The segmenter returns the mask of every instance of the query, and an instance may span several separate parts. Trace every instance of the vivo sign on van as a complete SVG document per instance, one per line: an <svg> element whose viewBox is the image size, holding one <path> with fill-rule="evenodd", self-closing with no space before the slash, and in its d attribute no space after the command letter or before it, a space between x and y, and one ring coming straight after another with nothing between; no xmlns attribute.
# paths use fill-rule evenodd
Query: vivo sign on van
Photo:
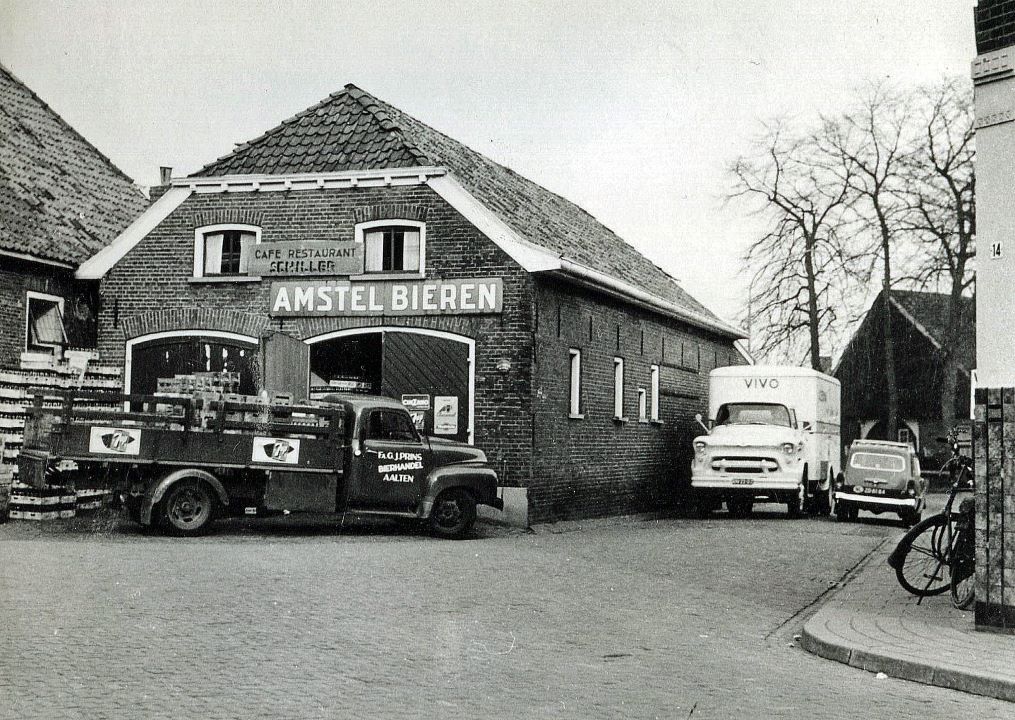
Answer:
<svg viewBox="0 0 1015 720"><path fill-rule="evenodd" d="M779 386L779 380L776 378L744 378L745 385L749 388L768 389L777 389Z"/></svg>

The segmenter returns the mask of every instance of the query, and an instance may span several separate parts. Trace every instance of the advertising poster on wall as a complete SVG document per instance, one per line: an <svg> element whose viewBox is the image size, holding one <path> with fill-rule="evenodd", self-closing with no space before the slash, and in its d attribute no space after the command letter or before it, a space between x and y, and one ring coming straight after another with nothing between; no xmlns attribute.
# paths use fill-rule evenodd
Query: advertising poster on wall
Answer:
<svg viewBox="0 0 1015 720"><path fill-rule="evenodd" d="M458 396L435 396L434 401L434 435L454 435L458 433Z"/></svg>

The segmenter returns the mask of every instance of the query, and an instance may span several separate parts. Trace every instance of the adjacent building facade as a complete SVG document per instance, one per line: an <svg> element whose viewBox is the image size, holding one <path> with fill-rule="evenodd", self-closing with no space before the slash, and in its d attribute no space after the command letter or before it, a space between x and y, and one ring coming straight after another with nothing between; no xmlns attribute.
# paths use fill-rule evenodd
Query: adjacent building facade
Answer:
<svg viewBox="0 0 1015 720"><path fill-rule="evenodd" d="M0 175L0 305L0 367L19 367L23 353L49 355L68 347L95 347L98 309L97 283L76 281L74 271L80 263L106 245L147 206L147 200L133 182L2 65L0 70Z"/></svg>
<svg viewBox="0 0 1015 720"><path fill-rule="evenodd" d="M197 370L239 371L242 393L257 390L259 348L267 335L280 332L310 345L307 391L312 398L337 389L378 392L402 399L423 431L474 443L486 450L505 486L525 489L530 521L631 512L673 503L686 483L694 414L705 409L708 370L745 361L733 343L742 335L687 294L677 282L580 208L350 84L198 172L157 190L153 205L105 249L80 267L78 279L101 281L100 346L103 360L123 364L126 390L152 393L160 378Z"/></svg>

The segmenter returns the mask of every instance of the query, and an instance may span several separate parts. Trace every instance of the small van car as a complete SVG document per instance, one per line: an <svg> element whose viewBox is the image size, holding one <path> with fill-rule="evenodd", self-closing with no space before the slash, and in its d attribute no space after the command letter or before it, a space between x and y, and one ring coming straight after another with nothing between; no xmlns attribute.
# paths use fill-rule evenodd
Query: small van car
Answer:
<svg viewBox="0 0 1015 720"><path fill-rule="evenodd" d="M848 449L843 471L836 479L834 498L834 511L838 521L855 521L861 509L878 515L885 512L896 513L905 525L914 525L920 520L925 504L927 481L921 477L919 460L913 447L907 443L871 440L855 440Z"/></svg>

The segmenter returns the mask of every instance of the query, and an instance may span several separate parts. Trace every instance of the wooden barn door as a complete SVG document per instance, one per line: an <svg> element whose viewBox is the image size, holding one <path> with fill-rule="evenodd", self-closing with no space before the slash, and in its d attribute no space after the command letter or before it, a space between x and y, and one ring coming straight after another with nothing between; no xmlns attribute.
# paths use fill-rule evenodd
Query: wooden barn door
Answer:
<svg viewBox="0 0 1015 720"><path fill-rule="evenodd" d="M470 402L469 348L467 344L444 338L414 333L386 331L384 335L382 361L382 394L401 400L405 395L429 396L429 410L419 411L409 408L411 412L422 412L422 433L465 442L469 442Z"/></svg>

